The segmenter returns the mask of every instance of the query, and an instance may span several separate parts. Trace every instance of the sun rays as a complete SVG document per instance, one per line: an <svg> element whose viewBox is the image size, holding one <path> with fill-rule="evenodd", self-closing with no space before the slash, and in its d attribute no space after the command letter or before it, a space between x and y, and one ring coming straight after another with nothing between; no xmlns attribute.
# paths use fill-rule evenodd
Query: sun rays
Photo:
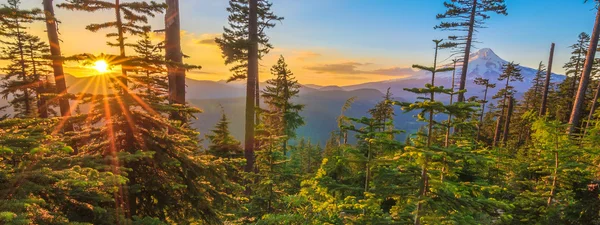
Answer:
<svg viewBox="0 0 600 225"><path fill-rule="evenodd" d="M106 73L110 71L109 66L109 64L104 60L99 60L95 62L94 63L93 67L98 73L102 74Z"/></svg>

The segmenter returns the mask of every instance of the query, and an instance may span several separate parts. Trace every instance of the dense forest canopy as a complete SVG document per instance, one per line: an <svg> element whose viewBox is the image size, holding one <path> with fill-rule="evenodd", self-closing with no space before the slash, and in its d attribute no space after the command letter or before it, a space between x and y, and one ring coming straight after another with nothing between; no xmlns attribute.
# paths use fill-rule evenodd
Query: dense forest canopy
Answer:
<svg viewBox="0 0 600 225"><path fill-rule="evenodd" d="M204 68L184 62L190 57L182 43L181 23L188 23L181 11L190 1L94 0L42 0L37 8L25 8L20 0L4 0L0 6L0 95L4 103L0 105L0 224L409 224L600 224L600 115L597 110L600 94L599 61L595 56L600 36L600 1L584 1L597 15L592 29L573 38L567 63L554 59L556 43L548 43L547 54L535 69L501 59L489 48L471 51L473 43L486 42L473 36L495 15L509 16L511 5L503 0L448 0L438 3L446 9L433 17L441 21L435 28L444 32L445 40L432 37L431 48L422 50L432 57L426 65L413 65L411 71L423 77L398 81L404 86L370 82L369 87L385 85L384 91L360 88L349 91L340 88L301 84L286 55L279 55L276 64L266 65L262 59L276 49L268 32L283 25L284 17L275 11L276 0L229 0L222 34L208 40L218 48L230 73L222 79L243 85L240 113L227 113L232 101L192 101L199 83L185 77ZM94 32L119 54L86 52L64 55L60 47L74 44L62 40L58 27L74 21L61 20L60 12L75 11L83 18L111 12L103 21L87 24L83 32ZM201 110L213 107L218 113L208 133L200 133L197 125L206 114ZM68 64L94 71L83 78L69 78L64 71ZM148 21L164 16L164 26L152 27ZM258 72L270 73L270 78L261 84ZM551 72L559 67L565 68L566 76ZM376 102L362 101L363 96L376 96ZM336 124L332 129L309 125Z"/></svg>

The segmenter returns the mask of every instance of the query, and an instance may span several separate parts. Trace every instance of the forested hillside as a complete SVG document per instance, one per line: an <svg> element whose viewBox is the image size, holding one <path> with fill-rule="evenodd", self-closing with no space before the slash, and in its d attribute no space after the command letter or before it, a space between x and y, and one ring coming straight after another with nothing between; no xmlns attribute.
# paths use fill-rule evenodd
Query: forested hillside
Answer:
<svg viewBox="0 0 600 225"><path fill-rule="evenodd" d="M430 47L422 50L430 63L392 70L410 74L402 79L381 80L351 85L301 84L292 63L269 34L285 24L286 17L276 10L277 0L229 0L223 21L208 21L225 25L220 34L195 44L210 43L220 51L223 64L230 70L220 81L191 79L191 73L208 75L202 65L194 65L185 45L183 23L191 23L181 11L197 2L173 0L157 1L127 0L44 0L32 8L23 0L2 0L0 8L0 97L0 224L407 224L600 224L600 115L597 110L600 91L598 47L600 36L600 0L582 2L596 17L593 28L577 35L569 47L549 42L536 69L498 57L490 48L475 49L480 31L495 29L489 21L507 16L516 1L492 0L451 0L435 2L442 11L432 16L443 39L421 37ZM60 19L66 12L93 19L80 32L91 33L116 54L91 51L65 54L64 47L71 45L59 28L78 21ZM356 70L367 63L346 63L321 66L355 74L364 73L375 76L382 71ZM556 49L569 50L568 62L557 60ZM277 55L268 66L266 57ZM554 73L561 67L566 75ZM65 71L78 71L83 74L69 74Z"/></svg>

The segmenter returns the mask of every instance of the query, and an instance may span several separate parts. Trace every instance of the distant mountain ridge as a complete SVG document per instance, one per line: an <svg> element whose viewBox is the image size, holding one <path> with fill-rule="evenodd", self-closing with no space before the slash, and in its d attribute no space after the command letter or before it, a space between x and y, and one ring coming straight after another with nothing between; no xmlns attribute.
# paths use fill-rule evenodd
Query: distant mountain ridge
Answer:
<svg viewBox="0 0 600 225"><path fill-rule="evenodd" d="M509 62L496 55L490 48L483 48L470 55L466 85L467 92L466 97L477 96L481 97L482 88L474 84L473 80L478 77L489 78L491 82L498 83L497 79L503 71L501 67ZM395 95L404 97L410 99L416 96L403 90L404 88L423 87L425 83L429 83L431 78L431 74L423 71L416 71L407 78L364 83L355 85L341 86L345 90L352 90L366 88L372 88L384 92L387 88L391 88L391 92ZM510 84L517 90L517 98L530 88L537 72L537 67L536 69L524 66L520 66L521 72L524 78L523 82L514 82ZM452 87L452 72L436 73L436 86ZM554 73L551 74L552 82L562 82L567 76ZM457 88L460 81L460 73L462 69L462 65L457 65L455 77L455 87ZM496 88L490 90L490 93L494 93L503 87L499 83ZM451 67L451 64L447 64L441 67Z"/></svg>
<svg viewBox="0 0 600 225"><path fill-rule="evenodd" d="M295 101L306 105L305 110L300 114L305 118L306 124L298 129L298 136L304 136L322 144L329 136L330 132L337 129L336 119L340 114L341 107L350 97L358 97L350 109L345 113L349 116L354 117L368 116L368 110L381 100L385 92L389 87L396 100L405 101L413 101L417 95L402 90L405 88L422 87L431 80L430 74L424 71L412 70L413 72L409 78L370 82L361 84L344 86L324 86L312 84L302 85L299 96ZM224 81L212 81L187 79L187 92L186 97L191 104L200 108L204 111L193 124L203 134L208 134L220 117L222 105L231 120L232 133L239 139L243 139L243 134L245 102L245 83L240 81L228 83ZM497 77L502 73L501 67L508 62L497 55L489 48L484 48L471 54L468 75L466 85L468 92L466 96L481 96L481 88L473 84L473 80L478 77L488 78L493 82L497 82ZM95 89L89 85L95 83L94 77L75 77L66 73L66 79L70 93L82 92L87 89L89 93ZM520 95L529 88L538 69L521 66L524 81L512 83ZM412 132L421 125L414 121L413 114L397 113L395 120L397 127ZM436 85L450 87L452 72L436 74ZM558 82L565 79L565 75L552 74L552 82ZM455 84L459 83L460 65L457 69ZM0 106L7 105L7 100L0 98ZM490 90L491 95L501 88L500 83L496 89ZM266 87L264 81L260 87ZM443 67L452 66L448 64Z"/></svg>

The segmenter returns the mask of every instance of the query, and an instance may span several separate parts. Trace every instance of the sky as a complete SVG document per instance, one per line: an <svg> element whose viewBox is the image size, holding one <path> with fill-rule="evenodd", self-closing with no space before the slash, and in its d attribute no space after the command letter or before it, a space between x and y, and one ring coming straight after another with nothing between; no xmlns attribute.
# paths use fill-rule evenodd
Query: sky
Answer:
<svg viewBox="0 0 600 225"><path fill-rule="evenodd" d="M443 0L271 0L275 14L286 18L274 28L266 31L275 49L260 62L260 81L271 78L268 70L282 54L300 83L324 85L347 85L406 77L405 72L412 64L432 65L434 44L431 40L444 38L453 33L433 29L440 21L435 18L436 14L444 12ZM569 46L576 42L578 34L582 32L591 33L595 17L594 5L580 0L506 0L508 16L491 14L491 19L487 20L485 29L480 29L476 35L478 42L474 48L491 48L500 58L536 68L540 61L547 62L551 43L556 43L553 72L564 73L562 66L570 56ZM180 0L182 36L182 48L185 54L191 56L184 62L203 66L201 70L188 73L189 78L201 80L223 80L231 76L219 50L212 40L220 35L227 24L227 0ZM56 8L56 15L61 22L59 29L63 42L61 47L64 55L84 53L103 53L116 54L119 49L106 47L105 30L93 33L84 29L87 24L108 21L115 14L109 11L94 13L72 11ZM158 15L149 20L154 29L162 29L164 25L164 15ZM92 72L78 69L79 65L68 65L67 72L80 77ZM41 7L41 0L21 0L24 8ZM40 23L32 26L30 30L35 34L44 37L44 25ZM440 63L449 63L449 52L441 52ZM152 38L157 41L163 38L158 34ZM54 0L57 5L65 0Z"/></svg>

